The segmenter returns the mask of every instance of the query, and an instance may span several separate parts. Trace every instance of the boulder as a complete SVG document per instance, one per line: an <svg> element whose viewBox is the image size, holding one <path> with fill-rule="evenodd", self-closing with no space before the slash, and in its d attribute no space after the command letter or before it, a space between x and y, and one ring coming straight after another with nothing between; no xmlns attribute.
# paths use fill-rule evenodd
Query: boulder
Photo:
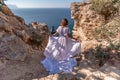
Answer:
<svg viewBox="0 0 120 80"><path fill-rule="evenodd" d="M17 60L24 61L26 57L27 54L29 54L29 48L28 44L27 46L25 42L20 39L20 38L13 34L4 34L4 38L3 36L1 37L0 38L0 57L5 57L7 59L13 60Z"/></svg>

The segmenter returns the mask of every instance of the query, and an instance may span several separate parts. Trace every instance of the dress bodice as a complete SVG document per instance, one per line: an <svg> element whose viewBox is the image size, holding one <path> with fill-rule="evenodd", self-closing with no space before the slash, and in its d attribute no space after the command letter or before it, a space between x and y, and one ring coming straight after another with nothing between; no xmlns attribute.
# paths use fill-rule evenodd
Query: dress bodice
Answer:
<svg viewBox="0 0 120 80"><path fill-rule="evenodd" d="M67 36L65 35L70 34L70 30L69 27L64 27L64 28L61 26L59 26L56 31L58 32L60 36Z"/></svg>

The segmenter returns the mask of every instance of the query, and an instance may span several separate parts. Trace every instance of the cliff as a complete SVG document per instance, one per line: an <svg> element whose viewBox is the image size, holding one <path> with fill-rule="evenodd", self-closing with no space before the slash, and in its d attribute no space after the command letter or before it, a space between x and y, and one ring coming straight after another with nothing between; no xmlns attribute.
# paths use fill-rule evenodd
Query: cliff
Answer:
<svg viewBox="0 0 120 80"><path fill-rule="evenodd" d="M73 36L73 37L79 39L77 40L81 41L82 47L82 54L80 55L81 59L82 60L78 60L79 64L79 73L81 74L88 75L83 78L79 80L111 80L116 80L120 79L120 69L119 65L120 61L120 54L119 56L120 48L120 20L119 13L120 15L119 7L120 9L119 3L115 1L114 3L112 2L108 2L112 0L89 0L89 2L75 2L71 4L71 16L74 21ZM115 8L114 9L114 10L111 9ZM116 74L111 74L114 73ZM106 6L108 7L105 7Z"/></svg>
<svg viewBox="0 0 120 80"><path fill-rule="evenodd" d="M96 27L99 27L103 22L104 24L104 20L103 16L102 16L98 14L94 11L90 9L91 4L89 3L73 3L71 7L71 15L74 20L74 24L76 24L74 26L73 35L76 39L77 38L82 41L91 40L95 39L94 38L93 34L92 36L92 31L95 30Z"/></svg>
<svg viewBox="0 0 120 80"><path fill-rule="evenodd" d="M94 47L100 44L107 45L109 44L107 38L110 40L112 39L113 40L117 40L120 38L119 21L120 23L119 19L120 19L119 15L120 11L119 13L119 7L117 7L117 13L114 15L112 15L107 18L110 18L106 20L106 16L109 12L107 14L106 10L107 11L108 10L103 7L104 11L101 10L102 13L103 11L103 13L100 14L99 12L101 8L99 9L99 7L102 7L102 1L100 5L101 6L96 7L97 5L93 4L93 3L89 1L90 2L75 2L71 4L71 16L73 20L74 18L74 27L72 33L73 31L73 37L78 39L79 40L83 43L83 46L84 46L84 41L86 46L88 43L88 46L86 47L82 47L84 48L82 49L83 51L89 48ZM95 11L94 8L97 8L98 10L98 11ZM96 4L99 2L100 1L96 1ZM92 0L90 1L94 1L96 0ZM111 11L112 13L112 8ZM101 1L103 0L99 0ZM104 15L102 14L104 13ZM106 14L105 13L106 11Z"/></svg>
<svg viewBox="0 0 120 80"><path fill-rule="evenodd" d="M95 10L91 10L91 3L86 2L84 3L77 2L71 4L71 13L75 23L74 24L73 37L76 38L81 41L82 47L82 53L79 55L75 56L78 62L77 66L75 66L73 72L70 74L63 73L51 75L48 75L48 74L44 68L40 63L44 58L43 51L48 41L48 37L49 33L47 25L44 23L38 23L34 22L29 25L26 25L24 19L18 16L14 15L10 9L5 5L0 6L1 11L0 14L0 80L51 80L92 80L96 79L107 80L113 79L114 80L120 79L120 73L119 56L120 45L115 42L111 45L112 47L107 46L109 42L105 39L108 35L107 31L111 30L115 33L114 36L110 37L114 41L118 41L120 38L119 31L119 26L120 20L118 16L116 17L115 15L114 19L108 20L106 21L103 15L98 14ZM97 45L102 43L103 45L104 43L104 47L98 46ZM102 24L107 27L100 27L101 25ZM114 27L110 27L115 25L115 24L118 25ZM96 29L98 32L100 33L96 33ZM104 34L105 36L102 35Z"/></svg>
<svg viewBox="0 0 120 80"><path fill-rule="evenodd" d="M2 6L2 11L0 11L0 80L20 80L22 79L29 80L33 79L37 77L39 78L44 76L47 75L47 71L46 73L45 70L40 62L43 58L44 60L44 56L42 52L44 49L48 41L48 34L49 34L47 25L43 23L39 23L35 25L31 25L31 26L26 25L24 19L23 19L20 17L14 15L9 8L5 5ZM35 26L36 26L36 28L32 27Z"/></svg>

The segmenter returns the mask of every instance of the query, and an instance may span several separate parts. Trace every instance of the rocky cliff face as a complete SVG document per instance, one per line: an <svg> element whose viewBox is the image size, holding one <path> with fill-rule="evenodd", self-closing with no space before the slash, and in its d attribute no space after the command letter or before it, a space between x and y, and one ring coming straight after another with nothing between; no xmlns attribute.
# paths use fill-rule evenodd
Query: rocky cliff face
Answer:
<svg viewBox="0 0 120 80"><path fill-rule="evenodd" d="M82 41L89 40L93 40L94 38L94 36L92 36L92 31L95 30L96 27L99 27L103 22L104 24L104 20L103 16L102 16L98 14L94 11L90 9L91 4L89 3L82 3L78 2L80 3L72 3L71 8L71 15L74 20L74 25L73 36L76 38L80 39Z"/></svg>
<svg viewBox="0 0 120 80"><path fill-rule="evenodd" d="M94 47L100 43L100 44L104 43L102 44L107 45L107 41L103 38L101 38L105 36L106 37L111 35L106 35L109 34L111 32L112 33L116 33L114 32L116 31L112 32L112 30L110 30L113 25L117 25L115 24L120 25L118 24L119 22L119 17L115 17L117 16L113 17L112 15L112 19L108 20L107 24L103 15L97 13L96 11L92 10L92 6L91 8L92 3L90 2L75 2L71 4L71 15L72 19L74 19L73 37L78 39L79 40L83 43L83 47L83 51L91 47ZM120 38L119 35L120 33L119 32L120 30L118 29L118 34L115 34L116 39ZM101 28L101 32L100 34L100 30L96 30L101 27L105 27L103 28ZM88 45L87 48L84 46L84 44L87 45ZM118 27L120 26L116 26L117 28L114 29L120 28ZM110 32L108 32L109 29ZM102 37L99 37L101 36L102 34ZM105 30L106 27L106 32ZM112 29L114 30L113 28Z"/></svg>
<svg viewBox="0 0 120 80"><path fill-rule="evenodd" d="M119 43L116 47L117 49L114 48L110 46L109 41L113 42L118 41L116 42L120 43L120 24L120 17L118 16L113 16L108 19L106 23L106 21L104 16L91 9L92 3L90 2L75 2L71 4L71 16L74 21L73 37L76 38L81 41L82 47L82 60L80 61L78 61L80 66L80 68L79 70L80 74L88 75L87 76L82 79L79 80L84 80L84 79L85 78L85 80L110 80L115 80L120 79L120 74L117 72L120 72L120 67L117 66L120 66L120 65L116 65L120 63L119 61L120 59L118 58L120 50L120 45ZM104 72L104 71L108 72L108 74ZM97 46L101 44L102 46ZM115 75L113 74L111 73L115 73ZM114 45L116 44L111 44ZM114 71L113 69L114 67ZM107 56L104 56L105 55ZM105 57L102 57L103 56Z"/></svg>
<svg viewBox="0 0 120 80"><path fill-rule="evenodd" d="M73 20L74 18L74 27L72 33L73 31L73 37L76 38L82 42L82 46L83 50L82 48L83 52L84 50L89 48L93 46L96 46L96 41L94 35L93 37L93 32L95 29L96 28L100 26L100 25L104 23L104 19L103 16L102 16L98 14L94 11L90 9L91 3L88 3L84 2L86 3L82 2L84 3L78 2L74 2L76 3L72 3L71 6L71 16ZM84 45L88 45L87 47Z"/></svg>
<svg viewBox="0 0 120 80"><path fill-rule="evenodd" d="M47 43L48 38L48 34L49 34L47 25L43 23L39 23L35 25L31 25L31 26L26 25L24 19L23 19L20 17L14 15L6 5L2 6L2 10L0 13L0 80L19 80L21 79L30 80L37 77L39 78L44 76L47 74L44 69L40 62L44 57L43 53L42 52L44 49ZM34 26L38 27L37 28L37 29L33 27ZM44 74L43 72L44 70Z"/></svg>
<svg viewBox="0 0 120 80"><path fill-rule="evenodd" d="M89 3L81 3L77 2L79 3L72 3L71 7L72 17L74 19L75 23L73 32L73 36L79 40L81 41L83 50L85 54L81 54L81 56L77 56L78 65L76 66L71 74L66 74L64 73L60 74L48 75L46 71L40 63L44 58L43 51L48 41L48 34L49 34L47 25L43 23L39 23L33 22L30 26L26 25L24 19L18 16L15 16L11 11L6 5L2 6L2 10L0 13L0 80L51 80L95 80L93 79L99 80L97 79L104 80L119 80L120 78L119 74L120 76L119 54L116 54L116 51L119 52L119 48L118 50L113 50L109 53L114 53L109 57L112 59L108 60L106 56L108 53L104 55L108 61L109 62L93 59L96 57L97 59L97 57L101 59L98 55L102 56L101 55L101 54L106 53L106 49L101 50L99 47L97 50L91 49L89 48L95 46L99 43L98 42L93 34L93 31L97 28L103 23L105 23L103 16L98 14L94 11L90 9L91 4ZM119 25L119 19L115 18L117 19L111 21L110 23L106 24L106 26L110 24L113 25L113 23ZM120 36L118 32L116 36L118 40ZM107 50L109 50L112 48L108 48ZM97 66L98 64L103 66ZM110 60L111 62L113 64L110 64ZM117 48L116 45L115 48Z"/></svg>

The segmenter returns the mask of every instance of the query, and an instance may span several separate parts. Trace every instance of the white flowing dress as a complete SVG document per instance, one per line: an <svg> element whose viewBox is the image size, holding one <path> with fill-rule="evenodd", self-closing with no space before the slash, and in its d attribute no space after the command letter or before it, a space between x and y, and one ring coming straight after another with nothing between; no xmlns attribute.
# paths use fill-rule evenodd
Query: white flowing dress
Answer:
<svg viewBox="0 0 120 80"><path fill-rule="evenodd" d="M69 27L66 27L62 28L62 26L59 26L57 30L56 30L59 34L59 36L57 37L49 36L49 40L47 45L44 51L44 55L47 57L41 62L46 69L48 72L49 70L49 74L53 74L63 72L63 71L67 73L73 72L72 71L73 67L77 64L77 61L73 58L72 57L79 53L80 53L80 42L67 37L66 35L69 33L70 33L70 31Z"/></svg>

